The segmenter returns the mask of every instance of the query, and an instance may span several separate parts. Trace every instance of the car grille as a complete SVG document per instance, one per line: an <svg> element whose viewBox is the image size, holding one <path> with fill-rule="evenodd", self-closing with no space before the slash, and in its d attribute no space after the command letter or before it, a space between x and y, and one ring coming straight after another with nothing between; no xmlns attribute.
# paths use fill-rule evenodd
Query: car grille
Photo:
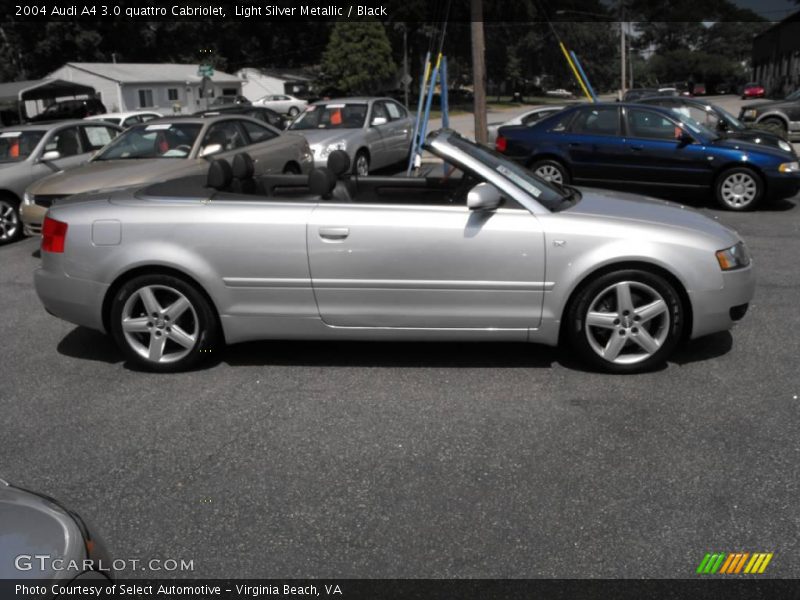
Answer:
<svg viewBox="0 0 800 600"><path fill-rule="evenodd" d="M54 201L59 199L65 197L65 195L33 195L33 203L38 206L47 208L51 207Z"/></svg>

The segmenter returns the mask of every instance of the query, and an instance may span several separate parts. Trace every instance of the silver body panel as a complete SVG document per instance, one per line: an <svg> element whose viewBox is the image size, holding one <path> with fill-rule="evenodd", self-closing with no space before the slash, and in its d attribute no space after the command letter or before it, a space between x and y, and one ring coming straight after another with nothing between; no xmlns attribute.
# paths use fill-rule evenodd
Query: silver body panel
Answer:
<svg viewBox="0 0 800 600"><path fill-rule="evenodd" d="M433 138L431 149L451 162L472 167L521 206L481 212L454 205L340 203L310 198L290 201L253 197L237 199L152 198L129 189L81 196L52 207L49 216L69 223L65 254L42 253L42 266L34 274L37 292L48 311L71 322L104 330L102 310L110 285L135 268L171 268L195 280L212 299L228 343L259 339L518 340L557 345L562 316L573 290L599 269L614 265L644 264L667 272L685 289L693 317L692 338L732 327L730 308L749 302L755 290L753 266L722 273L714 253L740 241L734 232L692 210L619 193L586 189L578 205L553 213L498 172L476 162L448 143L446 132Z"/></svg>

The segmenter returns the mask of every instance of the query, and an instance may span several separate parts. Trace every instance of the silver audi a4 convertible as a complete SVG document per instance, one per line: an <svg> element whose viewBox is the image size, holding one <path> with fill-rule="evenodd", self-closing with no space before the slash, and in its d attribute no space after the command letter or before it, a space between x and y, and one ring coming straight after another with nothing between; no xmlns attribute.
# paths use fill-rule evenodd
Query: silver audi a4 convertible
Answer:
<svg viewBox="0 0 800 600"><path fill-rule="evenodd" d="M357 177L345 152L332 151L328 165L305 175L253 176L245 155L212 162L208 174L142 187L77 195L54 203L43 226L42 263L34 275L37 292L47 311L67 321L110 333L131 362L153 371L189 369L227 344L259 339L303 339L525 341L550 345L567 344L593 367L616 373L637 372L664 363L680 341L726 330L744 315L755 291L754 271L746 246L735 232L694 211L673 204L615 193L550 184L505 158L447 129L431 133L426 149L444 161L444 169L435 177Z"/></svg>

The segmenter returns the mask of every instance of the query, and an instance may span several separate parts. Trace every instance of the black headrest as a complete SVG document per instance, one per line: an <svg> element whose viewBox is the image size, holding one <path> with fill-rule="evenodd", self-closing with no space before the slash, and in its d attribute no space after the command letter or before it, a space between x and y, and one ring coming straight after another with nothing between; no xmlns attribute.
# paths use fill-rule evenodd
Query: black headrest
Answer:
<svg viewBox="0 0 800 600"><path fill-rule="evenodd" d="M330 153L327 162L327 168L331 170L335 176L340 177L349 173L351 166L351 161L349 155L343 150L339 150L337 149Z"/></svg>
<svg viewBox="0 0 800 600"><path fill-rule="evenodd" d="M233 157L232 166L233 177L240 179L248 179L253 177L255 171L253 158L248 154L244 152L237 154Z"/></svg>
<svg viewBox="0 0 800 600"><path fill-rule="evenodd" d="M325 198L329 197L336 184L336 178L328 168L321 167L313 169L309 174L308 179L308 184L311 194Z"/></svg>
<svg viewBox="0 0 800 600"><path fill-rule="evenodd" d="M224 190L229 186L233 178L233 174L231 166L225 159L213 159L210 164L208 171L206 185L217 190Z"/></svg>

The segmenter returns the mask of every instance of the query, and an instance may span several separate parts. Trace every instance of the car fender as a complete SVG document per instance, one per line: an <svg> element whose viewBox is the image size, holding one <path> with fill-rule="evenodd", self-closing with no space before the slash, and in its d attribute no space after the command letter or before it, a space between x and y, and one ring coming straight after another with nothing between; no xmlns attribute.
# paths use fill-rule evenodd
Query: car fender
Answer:
<svg viewBox="0 0 800 600"><path fill-rule="evenodd" d="M789 124L789 120L783 112L779 110L771 110L761 115L757 116L756 123L759 123L766 119L771 118L776 118L781 120L786 126L788 128Z"/></svg>

